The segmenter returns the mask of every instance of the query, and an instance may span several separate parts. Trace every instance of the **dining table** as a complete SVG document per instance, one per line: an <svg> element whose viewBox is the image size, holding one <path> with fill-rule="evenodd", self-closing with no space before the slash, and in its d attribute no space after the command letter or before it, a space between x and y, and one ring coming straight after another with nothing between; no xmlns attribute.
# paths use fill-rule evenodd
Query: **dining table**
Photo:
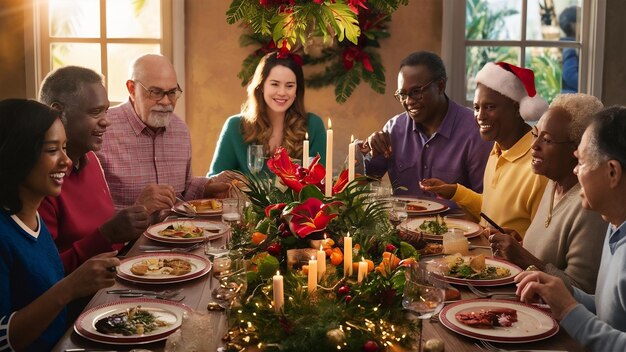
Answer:
<svg viewBox="0 0 626 352"><path fill-rule="evenodd" d="M118 279L114 286L98 291L84 309L88 310L94 307L121 300L119 296L106 292L113 289L149 289L153 290L174 289L182 289L185 297L180 303L196 311L207 312L207 307L213 300L211 292L219 283L212 272L196 279L178 283L157 285L142 284ZM54 348L54 352L123 351L129 351L139 348L156 352L165 351L165 340L138 345L114 345L93 341L80 336L72 325L66 332ZM445 327L437 317L423 320L422 331L422 346L427 340L438 339L444 343L445 351L462 352L483 351L485 347L479 347L479 340L458 334ZM503 349L518 350L543 350L576 352L585 350L582 346L568 335L564 330L560 329L555 335L539 341L524 343L492 343L498 347ZM487 256L492 256L487 239L482 236L476 236L468 240L473 245L469 255L483 254ZM138 247L148 245L164 245L145 236L141 236L132 246L124 256L127 258L142 254ZM210 338L220 338L227 332L227 324L226 313L212 311L208 314L218 314L218 328L220 332ZM461 295L461 300L475 299L479 297L470 291L465 285L452 285L459 290ZM212 247L225 246L229 233L221 237L210 241L208 245ZM515 284L509 284L495 288L489 287L480 289L515 292ZM201 256L205 256L205 248L202 246L191 252Z"/></svg>

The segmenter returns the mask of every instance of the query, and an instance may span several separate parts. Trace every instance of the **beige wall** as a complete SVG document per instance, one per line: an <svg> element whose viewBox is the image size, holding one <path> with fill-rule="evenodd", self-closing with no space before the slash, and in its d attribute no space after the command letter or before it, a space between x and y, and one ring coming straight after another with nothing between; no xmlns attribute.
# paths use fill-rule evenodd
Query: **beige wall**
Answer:
<svg viewBox="0 0 626 352"><path fill-rule="evenodd" d="M0 0L0 99L11 98L26 97L26 92L24 41L24 27L23 0Z"/></svg>
<svg viewBox="0 0 626 352"><path fill-rule="evenodd" d="M187 119L191 132L193 144L193 174L200 175L208 171L217 139L223 123L228 116L238 113L245 96L245 91L236 75L240 69L242 59L255 48L239 48L238 41L242 29L236 25L228 25L224 19L229 1L187 0L185 12L186 20L186 75ZM442 7L440 0L412 0L408 6L402 7L394 14L390 32L392 37L382 40L380 52L387 72L386 76L387 90L385 95L379 95L364 84L360 85L345 104L337 104L334 97L334 88L330 87L319 90L306 89L306 109L323 117L324 122L330 116L335 132L335 169L340 168L346 156L350 135L363 138L381 127L393 115L401 112L401 107L392 96L397 87L397 68L401 59L414 50L427 50L440 52Z"/></svg>

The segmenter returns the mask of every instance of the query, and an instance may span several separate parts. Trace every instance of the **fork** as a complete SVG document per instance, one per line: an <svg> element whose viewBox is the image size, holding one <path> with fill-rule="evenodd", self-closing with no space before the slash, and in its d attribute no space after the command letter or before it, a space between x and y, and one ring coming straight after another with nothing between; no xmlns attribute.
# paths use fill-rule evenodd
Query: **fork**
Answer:
<svg viewBox="0 0 626 352"><path fill-rule="evenodd" d="M172 301L179 302L183 300L186 296L184 295L169 297L158 295L133 294L120 294L119 298L138 298L145 297L158 299Z"/></svg>
<svg viewBox="0 0 626 352"><path fill-rule="evenodd" d="M177 196L176 199L178 201L182 203L183 208L187 211L188 215L195 216L197 216L197 212L192 205L188 202Z"/></svg>
<svg viewBox="0 0 626 352"><path fill-rule="evenodd" d="M489 298L493 296L500 296L517 297L517 295L513 292L489 292L483 291L477 288L469 283L467 283L467 287L469 288L471 292L478 296L480 298Z"/></svg>
<svg viewBox="0 0 626 352"><path fill-rule="evenodd" d="M157 252L190 252L198 248L202 245L202 242L199 242L189 247L184 247L182 248L178 247L174 248L166 247L155 246L141 245L139 246L139 250L142 252L148 253Z"/></svg>
<svg viewBox="0 0 626 352"><path fill-rule="evenodd" d="M183 290L182 288L174 290L168 289L160 291L141 290L137 289L117 289L105 291L109 294L134 294L149 295L165 297L173 297L179 295Z"/></svg>

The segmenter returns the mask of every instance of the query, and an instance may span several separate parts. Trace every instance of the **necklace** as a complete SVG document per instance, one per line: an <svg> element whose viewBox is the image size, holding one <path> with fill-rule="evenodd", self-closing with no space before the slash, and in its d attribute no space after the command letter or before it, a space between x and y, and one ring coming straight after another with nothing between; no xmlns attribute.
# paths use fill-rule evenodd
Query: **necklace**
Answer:
<svg viewBox="0 0 626 352"><path fill-rule="evenodd" d="M550 224L552 217L553 208L555 195L556 191L556 187L553 187L552 193L549 206L548 214L544 223L545 228L548 228Z"/></svg>

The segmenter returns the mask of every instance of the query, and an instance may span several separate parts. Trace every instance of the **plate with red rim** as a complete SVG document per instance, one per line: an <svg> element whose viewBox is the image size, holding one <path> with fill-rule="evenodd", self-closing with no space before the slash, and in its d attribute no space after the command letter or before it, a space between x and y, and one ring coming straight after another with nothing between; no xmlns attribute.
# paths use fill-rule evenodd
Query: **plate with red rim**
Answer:
<svg viewBox="0 0 626 352"><path fill-rule="evenodd" d="M191 312L192 309L181 303L162 300L140 298L138 299L128 299L121 301L112 302L95 307L83 312L77 319L74 324L74 329L77 334L90 340L102 343L118 345L133 344L145 344L167 339L167 337L180 328L184 312ZM97 321L112 315L121 313L141 305L141 309L148 311L153 314L159 319L169 323L170 325L139 335L134 335L126 336L119 334L107 334L97 331L95 326Z"/></svg>
<svg viewBox="0 0 626 352"><path fill-rule="evenodd" d="M421 217L408 220L399 226L405 231L419 234L421 232L423 239L427 240L442 241L444 236L429 233L419 229L419 226L423 224L426 221L434 221L432 220L442 221L442 218L428 217ZM479 236L483 229L479 224L467 220L452 218L446 218L444 220L449 230L453 229L457 229L461 230L466 238L471 238Z"/></svg>
<svg viewBox="0 0 626 352"><path fill-rule="evenodd" d="M193 217L201 217L216 216L222 214L222 203L220 199L199 199L187 201L187 203L195 207L196 213L194 214L190 213L185 207L183 202L179 202L175 203L171 209L172 211L181 215ZM210 207L211 202L215 202L219 204L219 208L215 209Z"/></svg>
<svg viewBox="0 0 626 352"><path fill-rule="evenodd" d="M555 335L559 330L559 325L549 314L533 306L520 302L506 300L488 299L473 299L452 303L443 308L439 315L440 322L447 328L459 334L474 338L493 342L506 343L524 343L542 340ZM509 327L496 327L492 329L484 329L472 327L459 322L455 317L457 313L477 312L481 310L488 310L495 308L505 308L517 310L517 322L515 322Z"/></svg>
<svg viewBox="0 0 626 352"><path fill-rule="evenodd" d="M514 264L498 258L486 257L484 262L488 266L494 266L508 269L510 271L510 275L502 278L492 279L467 279L435 274L437 276L439 276L444 281L455 284L464 285L470 284L474 286L498 286L512 284L516 275L523 271L521 268ZM445 260L444 258L432 259L431 262L441 263ZM467 263L474 256L463 256L464 261Z"/></svg>
<svg viewBox="0 0 626 352"><path fill-rule="evenodd" d="M208 258L188 253L164 252L161 253L157 252L155 253L145 254L128 258L122 260L117 270L118 277L128 281L147 284L168 284L182 282L192 280L205 275L211 270L212 264ZM140 275L134 274L131 270L134 264L149 259L182 259L188 261L191 265L191 272L182 275L162 274L163 273Z"/></svg>
<svg viewBox="0 0 626 352"><path fill-rule="evenodd" d="M176 219L162 222L149 227L144 234L147 237L156 241L168 243L195 243L217 238L221 237L228 231L228 227L220 221L215 221L200 219ZM204 230L201 236L195 237L174 237L161 235L159 232L166 229L169 225L195 226L203 229Z"/></svg>
<svg viewBox="0 0 626 352"><path fill-rule="evenodd" d="M435 199L418 198L406 197L393 197L394 200L403 201L407 203L407 213L412 216L435 215L449 210L448 205Z"/></svg>

